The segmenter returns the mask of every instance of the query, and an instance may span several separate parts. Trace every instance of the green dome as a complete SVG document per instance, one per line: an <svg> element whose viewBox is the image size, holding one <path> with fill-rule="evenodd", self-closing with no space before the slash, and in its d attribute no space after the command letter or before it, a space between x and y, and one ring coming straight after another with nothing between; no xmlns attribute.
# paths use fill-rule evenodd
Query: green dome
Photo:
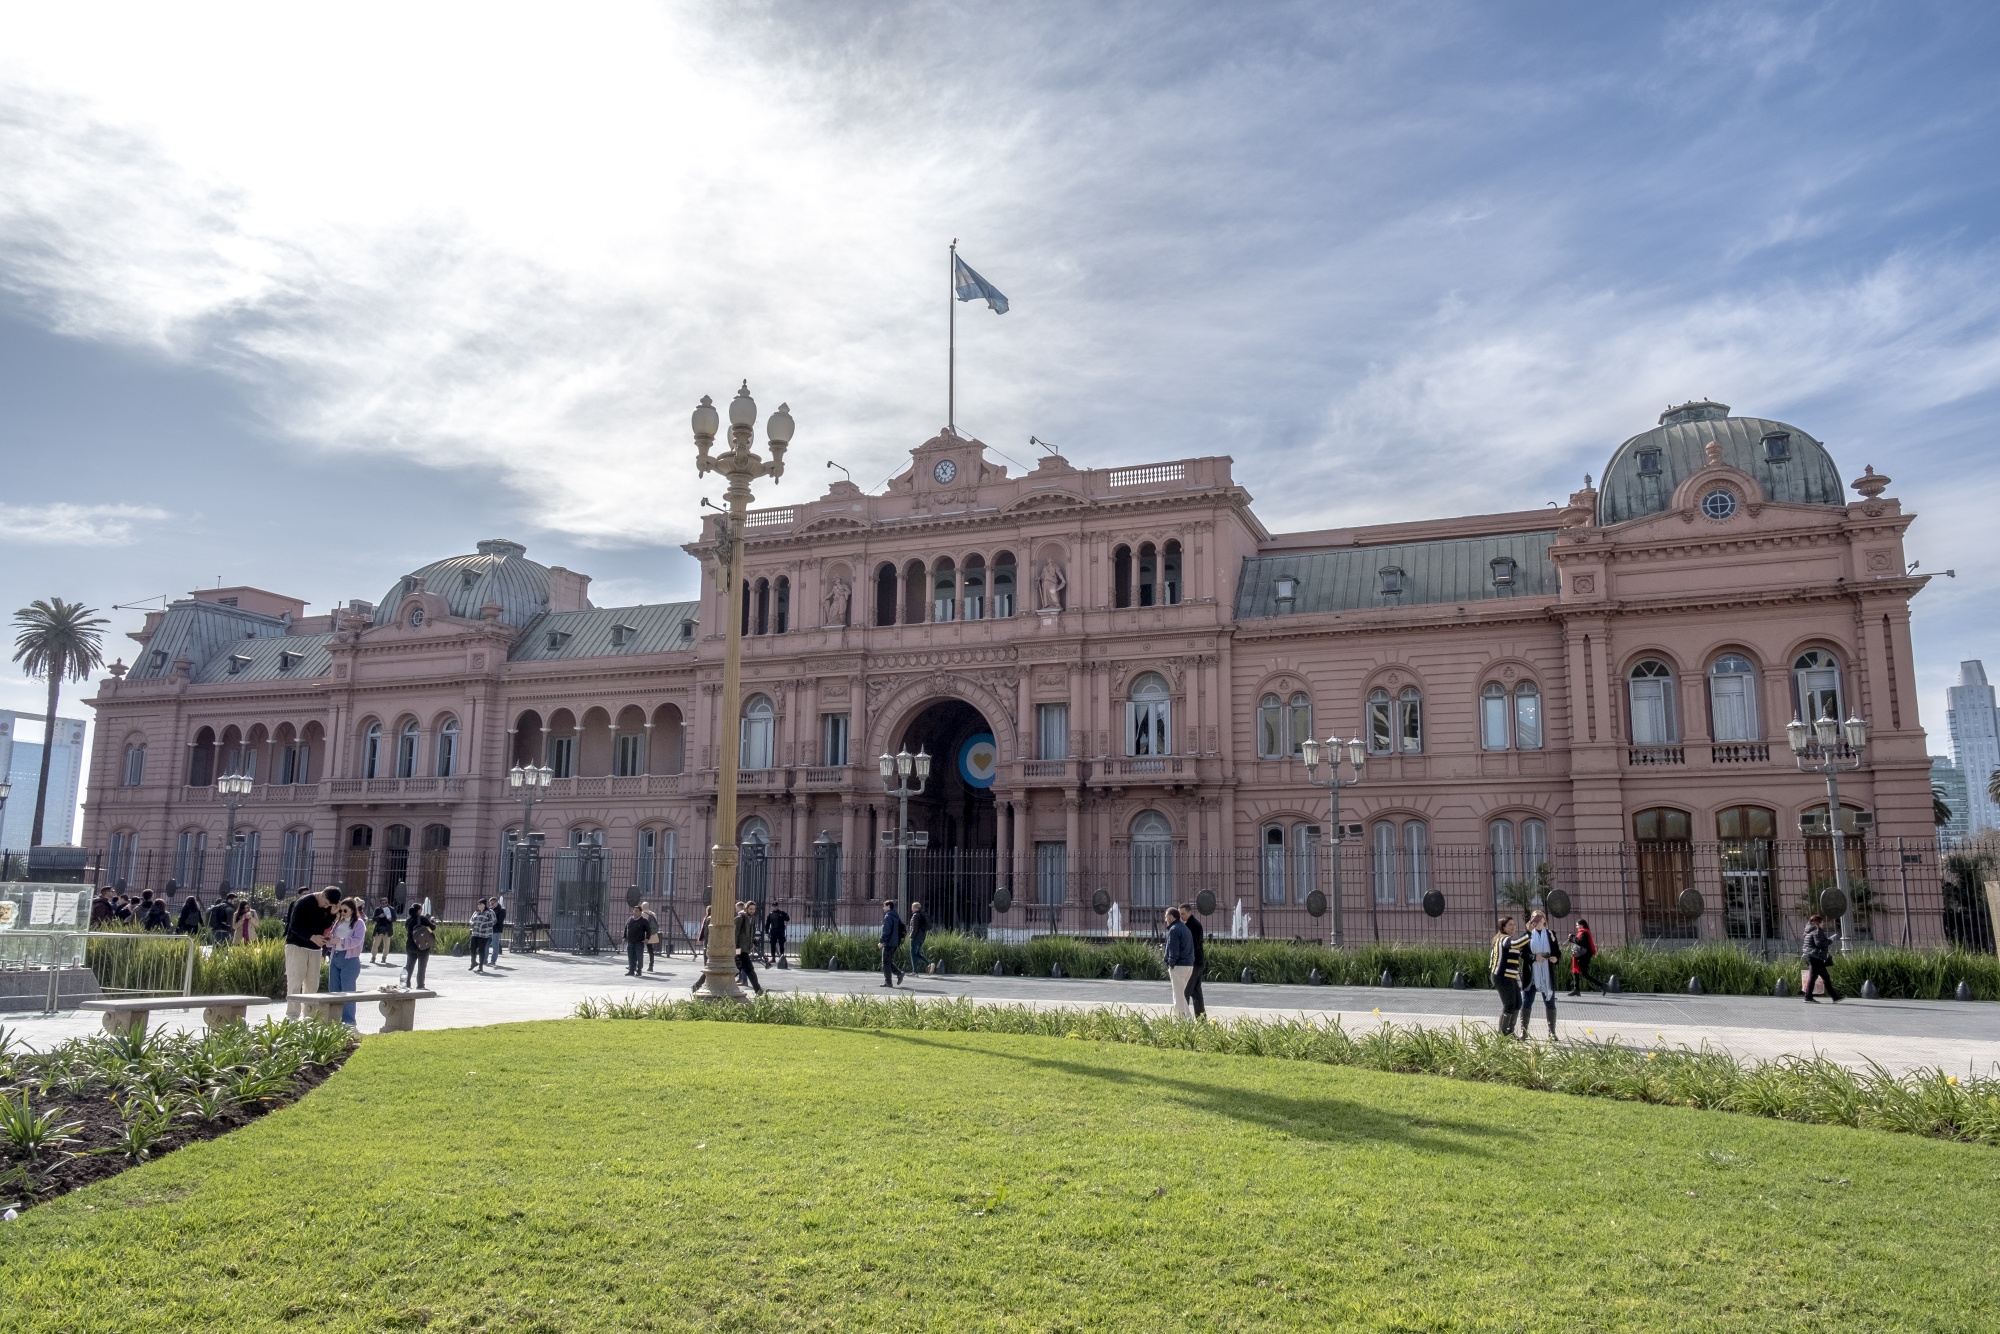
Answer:
<svg viewBox="0 0 2000 1334"><path fill-rule="evenodd" d="M382 624L394 617L401 600L419 588L445 599L453 616L477 620L484 605L498 604L501 623L520 628L549 609L550 568L525 558L525 546L505 539L490 539L479 542L475 554L451 557L433 562L398 580L376 607L373 624Z"/></svg>
<svg viewBox="0 0 2000 1334"><path fill-rule="evenodd" d="M1731 416L1728 405L1702 400L1666 410L1657 427L1628 439L1613 455L1599 487L1597 523L1608 526L1666 510L1679 483L1707 466L1706 447L1711 441L1720 445L1722 461L1753 476L1762 488L1764 499L1770 502L1845 506L1845 490L1833 461L1821 443L1798 428L1770 419Z"/></svg>

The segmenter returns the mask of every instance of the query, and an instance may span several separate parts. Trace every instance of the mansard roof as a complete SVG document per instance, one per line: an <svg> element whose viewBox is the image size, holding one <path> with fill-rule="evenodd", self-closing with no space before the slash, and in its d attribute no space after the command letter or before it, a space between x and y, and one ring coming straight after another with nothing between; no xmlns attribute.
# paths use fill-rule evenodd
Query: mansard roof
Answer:
<svg viewBox="0 0 2000 1334"><path fill-rule="evenodd" d="M288 634L289 622L284 618L199 599L186 599L170 603L128 677L139 680L172 676L175 661L186 657L193 665L196 680L209 679L201 674L217 655L245 651L259 640L276 639L298 642Z"/></svg>
<svg viewBox="0 0 2000 1334"><path fill-rule="evenodd" d="M554 661L628 654L647 654L693 648L700 602L663 603L544 614L528 625L509 655L509 661Z"/></svg>
<svg viewBox="0 0 2000 1334"><path fill-rule="evenodd" d="M1505 597L1553 597L1558 591L1558 580L1549 557L1556 529L1510 534L1258 555L1244 560L1235 601L1235 616L1246 619L1280 615L1278 580L1295 580L1292 614L1473 601ZM1512 584L1495 584L1495 562L1512 562ZM1398 571L1393 595L1385 592L1384 571Z"/></svg>
<svg viewBox="0 0 2000 1334"><path fill-rule="evenodd" d="M329 675L332 665L330 646L335 636L324 634L247 639L224 645L194 671L191 680L196 683L241 682L314 678Z"/></svg>

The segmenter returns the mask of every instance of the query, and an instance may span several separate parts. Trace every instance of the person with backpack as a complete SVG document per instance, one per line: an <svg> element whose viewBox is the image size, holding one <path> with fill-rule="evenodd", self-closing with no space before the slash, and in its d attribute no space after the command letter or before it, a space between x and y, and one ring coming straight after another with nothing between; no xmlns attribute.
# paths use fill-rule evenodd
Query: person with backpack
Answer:
<svg viewBox="0 0 2000 1334"><path fill-rule="evenodd" d="M1602 992L1606 989L1590 970L1597 951L1593 933L1587 920L1580 918L1569 939L1571 980L1568 995L1580 997L1583 984L1587 983Z"/></svg>
<svg viewBox="0 0 2000 1334"><path fill-rule="evenodd" d="M470 957L469 971L484 973L493 929L493 914L486 899L480 899L468 922L470 937L468 953Z"/></svg>
<svg viewBox="0 0 2000 1334"><path fill-rule="evenodd" d="M204 915L196 897L190 894L184 901L179 913L176 925L177 933L194 937L200 933L204 920Z"/></svg>
<svg viewBox="0 0 2000 1334"><path fill-rule="evenodd" d="M414 987L424 989L428 960L436 944L435 922L427 910L429 899L421 903L412 905L405 920L406 944L406 960L403 976L404 987L410 987L414 978Z"/></svg>
<svg viewBox="0 0 2000 1334"><path fill-rule="evenodd" d="M1514 935L1514 919L1504 915L1496 922L1496 932L1491 942L1489 963L1491 980L1502 1004L1499 1031L1506 1036L1515 1036L1517 1019L1522 1027L1519 1036L1526 1038L1527 1022L1520 1019L1522 1005L1521 982L1527 963L1526 949L1528 942L1527 934Z"/></svg>
<svg viewBox="0 0 2000 1334"><path fill-rule="evenodd" d="M905 935L905 928L893 900L885 900L879 940L884 987L890 987L901 983L906 975L897 965L896 952L902 943Z"/></svg>
<svg viewBox="0 0 2000 1334"><path fill-rule="evenodd" d="M1816 983L1823 985L1829 1000L1837 1004L1841 998L1833 988L1828 971L1832 956L1832 939L1824 924L1825 920L1822 914L1816 913L1807 918L1808 926L1802 941L1802 952L1808 975L1803 989L1803 1000L1808 1003L1818 1003L1813 991Z"/></svg>

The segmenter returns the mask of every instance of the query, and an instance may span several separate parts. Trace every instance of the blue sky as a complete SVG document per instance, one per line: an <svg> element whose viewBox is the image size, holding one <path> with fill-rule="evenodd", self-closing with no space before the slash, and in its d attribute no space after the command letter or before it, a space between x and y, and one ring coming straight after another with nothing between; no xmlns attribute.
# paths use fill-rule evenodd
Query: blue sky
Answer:
<svg viewBox="0 0 2000 1334"><path fill-rule="evenodd" d="M1274 528L1533 507L1563 496L1668 404L1706 395L1826 439L1846 476L1872 463L1920 518L1910 548L1925 570L1957 569L1921 596L1917 640L1927 724L1943 749L1942 689L1964 656L2000 665L1990 521L2000 403L1999 10L1988 4L1064 4L145 7L0 6L0 607L56 593L104 607L215 583L257 583L313 602L377 597L407 568L500 534L595 577L599 603L688 596L695 571L678 547L697 527L687 408L747 376L768 407L787 398L799 423L791 473L769 502L817 493L831 457L873 486L942 421L945 246L949 239L1014 302L1007 316L961 307L959 424L1019 460L1036 434L1085 467L1226 451ZM36 687L6 674L0 704L35 708Z"/></svg>

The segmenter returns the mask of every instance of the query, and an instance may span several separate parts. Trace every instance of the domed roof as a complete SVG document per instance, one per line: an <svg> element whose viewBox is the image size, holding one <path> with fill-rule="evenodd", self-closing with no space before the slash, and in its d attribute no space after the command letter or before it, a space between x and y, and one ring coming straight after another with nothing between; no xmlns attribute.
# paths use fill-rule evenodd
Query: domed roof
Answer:
<svg viewBox="0 0 2000 1334"><path fill-rule="evenodd" d="M1720 445L1722 461L1755 477L1769 502L1845 506L1845 492L1832 459L1819 441L1793 426L1769 419L1731 416L1728 405L1702 400L1670 408L1661 415L1659 426L1628 439L1612 456L1599 491L1598 524L1610 525L1666 510L1679 483L1707 466L1706 447L1711 441Z"/></svg>
<svg viewBox="0 0 2000 1334"><path fill-rule="evenodd" d="M478 542L476 554L451 557L433 562L400 579L385 595L375 610L373 624L383 624L394 618L401 600L418 589L444 597L453 616L478 620L482 607L491 602L500 606L500 622L520 628L549 609L550 568L525 558L525 546L506 539L489 539Z"/></svg>

